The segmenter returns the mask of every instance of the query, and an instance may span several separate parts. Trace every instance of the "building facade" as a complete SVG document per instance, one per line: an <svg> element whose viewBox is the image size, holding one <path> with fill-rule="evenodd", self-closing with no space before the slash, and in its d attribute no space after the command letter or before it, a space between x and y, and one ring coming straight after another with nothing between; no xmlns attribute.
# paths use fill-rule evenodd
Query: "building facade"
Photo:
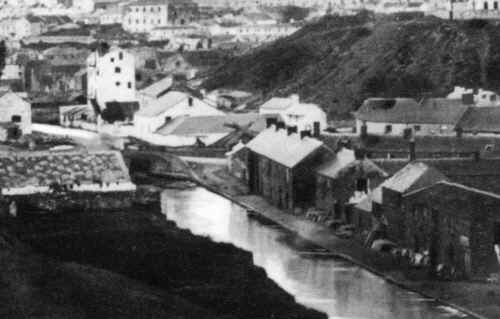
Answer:
<svg viewBox="0 0 500 319"><path fill-rule="evenodd" d="M114 49L106 51L97 50L90 55L87 60L87 94L89 100L94 100L102 111L108 102L131 102L136 100L135 81L135 61L134 56L121 49Z"/></svg>
<svg viewBox="0 0 500 319"><path fill-rule="evenodd" d="M146 1L139 1L131 3L126 7L122 25L125 30L135 33L148 33L154 29L160 27L164 27L168 25L169 21L169 8L167 0L148 0Z"/></svg>

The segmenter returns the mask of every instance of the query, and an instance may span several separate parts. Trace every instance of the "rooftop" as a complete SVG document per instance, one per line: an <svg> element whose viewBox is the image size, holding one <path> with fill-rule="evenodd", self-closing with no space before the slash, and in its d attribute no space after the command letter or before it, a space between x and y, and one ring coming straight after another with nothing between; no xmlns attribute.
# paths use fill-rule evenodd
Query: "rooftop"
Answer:
<svg viewBox="0 0 500 319"><path fill-rule="evenodd" d="M397 123L443 124L456 125L470 105L464 105L461 99L450 99L436 98L426 99L420 103L410 98L395 98L391 99L385 98L370 98L365 100L356 113L356 118L360 120L374 122Z"/></svg>
<svg viewBox="0 0 500 319"><path fill-rule="evenodd" d="M321 141L309 137L305 137L301 139L299 134L294 134L288 135L286 129L281 129L277 130L275 127L270 127L264 130L247 144L247 147L254 152L270 159L287 167L291 168L297 165L309 155L324 145Z"/></svg>
<svg viewBox="0 0 500 319"><path fill-rule="evenodd" d="M174 107L183 101L188 99L189 95L185 93L176 91L171 91L166 94L154 100L149 103L143 108L139 110L136 114L137 115L145 117L153 117L157 116L170 109Z"/></svg>
<svg viewBox="0 0 500 319"><path fill-rule="evenodd" d="M471 107L465 113L462 118L456 126L459 127L465 132L480 133L500 133L500 107Z"/></svg>
<svg viewBox="0 0 500 319"><path fill-rule="evenodd" d="M259 115L256 113L247 113L243 114L232 114L224 116L202 116L182 117L174 119L173 121L164 125L157 130L156 134L167 135L194 135L207 134L228 133L234 131L236 127L248 127L258 119Z"/></svg>
<svg viewBox="0 0 500 319"><path fill-rule="evenodd" d="M120 153L113 151L104 151L102 152L63 152L59 153L51 152L37 152L4 154L0 155L0 188L9 188L38 187L49 186L54 183L70 185L75 184L115 183L124 182L130 182L130 178L126 166Z"/></svg>
<svg viewBox="0 0 500 319"><path fill-rule="evenodd" d="M141 90L140 93L156 98L170 88L172 87L173 81L172 77L168 76L156 82Z"/></svg>
<svg viewBox="0 0 500 319"><path fill-rule="evenodd" d="M362 159L356 159L354 151L344 148L337 152L335 157L330 161L326 162L317 169L317 173L326 177L334 179L346 172L351 171L351 169L359 169L368 174L373 174L373 173L387 178L388 174L384 170L379 167L371 160L366 158Z"/></svg>

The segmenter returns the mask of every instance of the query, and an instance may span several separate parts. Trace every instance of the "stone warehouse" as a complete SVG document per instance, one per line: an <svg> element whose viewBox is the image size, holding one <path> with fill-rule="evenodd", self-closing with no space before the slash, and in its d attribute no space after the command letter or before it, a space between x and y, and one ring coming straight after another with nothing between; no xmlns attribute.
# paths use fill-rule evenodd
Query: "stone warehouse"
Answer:
<svg viewBox="0 0 500 319"><path fill-rule="evenodd" d="M500 196L463 185L445 181L441 181L428 187L411 192L403 196L402 203L406 231L404 237L406 246L414 252L429 256L430 266L437 269L448 266L457 277L469 277L484 275L499 269L494 247L499 243L500 236Z"/></svg>
<svg viewBox="0 0 500 319"><path fill-rule="evenodd" d="M131 181L127 168L120 153L113 151L89 152L84 151L78 152L48 152L17 153L5 154L0 157L0 186L1 196L4 207L8 204L11 214L15 214L17 210L24 211L28 209L39 211L56 211L68 209L74 210L107 209L116 209L130 206L136 187Z"/></svg>
<svg viewBox="0 0 500 319"><path fill-rule="evenodd" d="M248 181L250 191L261 195L280 208L293 212L298 208L306 208L314 202L315 189L314 168L322 163L333 155L333 151L324 146L322 142L311 137L311 131L303 131L295 133L296 127L285 128L284 122L278 122L275 126L271 126L271 121L267 121L269 126L246 145L249 150L248 159Z"/></svg>

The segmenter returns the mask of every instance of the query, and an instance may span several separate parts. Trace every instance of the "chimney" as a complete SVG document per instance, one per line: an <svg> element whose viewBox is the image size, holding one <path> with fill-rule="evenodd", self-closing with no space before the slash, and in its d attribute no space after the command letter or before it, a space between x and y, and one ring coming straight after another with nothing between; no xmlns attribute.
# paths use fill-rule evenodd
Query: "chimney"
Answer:
<svg viewBox="0 0 500 319"><path fill-rule="evenodd" d="M281 121L277 121L276 124L276 131L281 130L279 129L284 129L285 127L285 123Z"/></svg>
<svg viewBox="0 0 500 319"><path fill-rule="evenodd" d="M191 108L193 105L193 97L190 96L188 99L188 103Z"/></svg>
<svg viewBox="0 0 500 319"><path fill-rule="evenodd" d="M307 137L311 137L311 131L309 130L302 130L304 131L300 131L300 138L303 139L307 136Z"/></svg>
<svg viewBox="0 0 500 319"><path fill-rule="evenodd" d="M470 105L474 104L474 95L470 93L466 93L468 94L462 94L462 103L466 105Z"/></svg>
<svg viewBox="0 0 500 319"><path fill-rule="evenodd" d="M410 161L412 161L416 160L416 145L414 137L412 137L409 142L409 151Z"/></svg>
<svg viewBox="0 0 500 319"><path fill-rule="evenodd" d="M294 133L297 133L297 126L290 126L288 127L287 128L287 134L290 135Z"/></svg>
<svg viewBox="0 0 500 319"><path fill-rule="evenodd" d="M360 128L360 135L361 139L366 139L368 137L367 126L366 121L363 121L363 122Z"/></svg>
<svg viewBox="0 0 500 319"><path fill-rule="evenodd" d="M461 138L463 135L463 130L459 125L456 129L456 134L457 138Z"/></svg>
<svg viewBox="0 0 500 319"><path fill-rule="evenodd" d="M269 117L267 118L266 119L266 128L269 128L271 125L276 124L277 120L277 119L273 117Z"/></svg>
<svg viewBox="0 0 500 319"><path fill-rule="evenodd" d="M316 121L314 122L313 123L313 137L318 138L320 137L320 122Z"/></svg>

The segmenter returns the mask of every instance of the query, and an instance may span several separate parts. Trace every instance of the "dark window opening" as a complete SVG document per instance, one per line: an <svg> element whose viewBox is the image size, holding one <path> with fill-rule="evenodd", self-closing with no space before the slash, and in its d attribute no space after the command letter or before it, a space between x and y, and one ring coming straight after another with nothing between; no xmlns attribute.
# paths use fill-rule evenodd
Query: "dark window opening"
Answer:
<svg viewBox="0 0 500 319"><path fill-rule="evenodd" d="M113 62L116 60L114 58L110 58L110 61Z"/></svg>
<svg viewBox="0 0 500 319"><path fill-rule="evenodd" d="M115 73L121 73L121 68L119 67L115 67Z"/></svg>
<svg viewBox="0 0 500 319"><path fill-rule="evenodd" d="M123 52L119 52L119 59L122 60L123 58Z"/></svg>
<svg viewBox="0 0 500 319"><path fill-rule="evenodd" d="M130 90L132 87L132 83L130 82L128 82L127 85Z"/></svg>
<svg viewBox="0 0 500 319"><path fill-rule="evenodd" d="M360 178L356 180L356 191L363 192L365 192L365 194L368 190L368 180L365 178Z"/></svg>
<svg viewBox="0 0 500 319"><path fill-rule="evenodd" d="M415 125L414 128L415 131L420 131L421 130L421 126L419 125Z"/></svg>
<svg viewBox="0 0 500 319"><path fill-rule="evenodd" d="M484 10L488 10L488 2L484 2Z"/></svg>
<svg viewBox="0 0 500 319"><path fill-rule="evenodd" d="M115 83L117 87L119 87L121 83L119 81Z"/></svg>
<svg viewBox="0 0 500 319"><path fill-rule="evenodd" d="M385 134L388 134L392 132L392 125L386 125L385 128Z"/></svg>
<svg viewBox="0 0 500 319"><path fill-rule="evenodd" d="M13 115L11 118L11 121L15 123L20 123L21 121L21 116L17 115Z"/></svg>

